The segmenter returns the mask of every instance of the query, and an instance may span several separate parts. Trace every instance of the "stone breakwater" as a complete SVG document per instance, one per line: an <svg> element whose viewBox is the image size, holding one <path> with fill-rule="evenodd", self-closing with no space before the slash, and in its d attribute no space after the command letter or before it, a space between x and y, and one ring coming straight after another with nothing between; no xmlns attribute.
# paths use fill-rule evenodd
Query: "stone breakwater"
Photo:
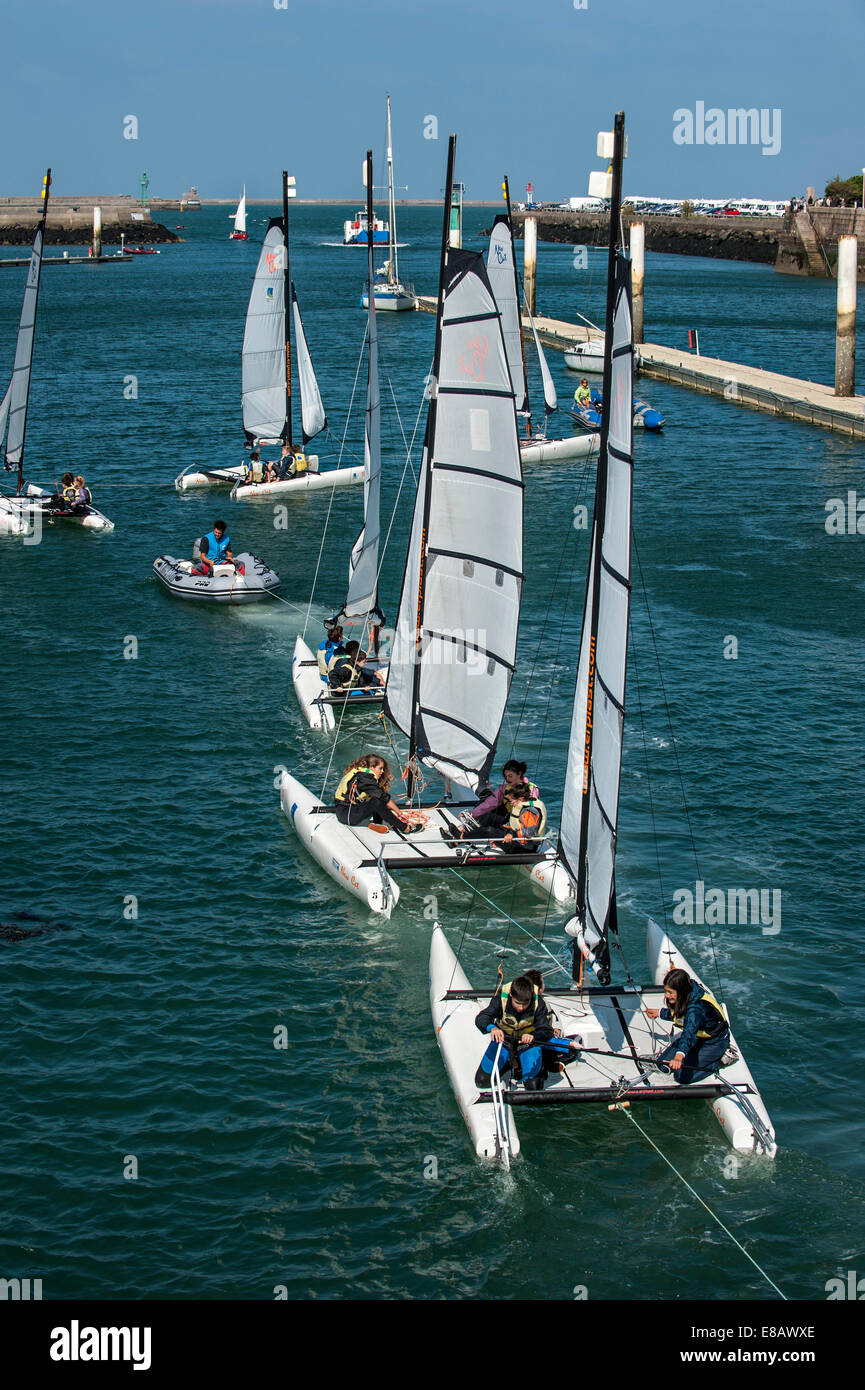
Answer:
<svg viewBox="0 0 865 1390"><path fill-rule="evenodd" d="M644 224L646 249L654 252L709 257L775 264L784 219L645 216L623 214L625 230L636 220ZM553 211L531 214L515 213L515 235L521 236L524 217L533 214L538 220L538 238L542 241L570 244L603 246L607 245L609 217L603 213Z"/></svg>
<svg viewBox="0 0 865 1390"><path fill-rule="evenodd" d="M182 240L164 224L152 220L149 211L129 196L109 195L102 197L65 195L50 198L46 230L46 245L89 245L93 240L93 206L100 206L102 214L102 240L104 245L120 245L121 233L129 243L166 243ZM0 245L25 245L32 242L41 211L39 199L12 195L0 197Z"/></svg>
<svg viewBox="0 0 865 1390"><path fill-rule="evenodd" d="M127 244L173 243L183 240L160 222L140 222L118 223L103 227L102 240L103 246L120 246L122 232ZM49 223L46 229L45 245L88 245L92 243L92 228L53 226ZM34 236L35 223L5 225L0 221L0 245L14 246L31 245Z"/></svg>

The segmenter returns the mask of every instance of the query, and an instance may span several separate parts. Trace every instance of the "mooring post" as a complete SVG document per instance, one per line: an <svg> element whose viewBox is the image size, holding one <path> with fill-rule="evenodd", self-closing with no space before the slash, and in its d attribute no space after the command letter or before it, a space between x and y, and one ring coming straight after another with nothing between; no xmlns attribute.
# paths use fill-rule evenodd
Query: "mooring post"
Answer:
<svg viewBox="0 0 865 1390"><path fill-rule="evenodd" d="M98 259L102 256L102 213L101 206L94 206L93 211L93 253L95 258Z"/></svg>
<svg viewBox="0 0 865 1390"><path fill-rule="evenodd" d="M632 277L632 297L634 342L641 345L644 340L644 267L645 245L645 226L641 223L632 223L630 229L630 242Z"/></svg>
<svg viewBox="0 0 865 1390"><path fill-rule="evenodd" d="M534 316L536 308L536 273L537 251L537 219L533 217L526 217L524 221L524 292L530 313Z"/></svg>
<svg viewBox="0 0 865 1390"><path fill-rule="evenodd" d="M857 283L858 242L855 236L841 236L838 243L837 280L836 354L835 363L835 395L848 397L855 395L855 334Z"/></svg>

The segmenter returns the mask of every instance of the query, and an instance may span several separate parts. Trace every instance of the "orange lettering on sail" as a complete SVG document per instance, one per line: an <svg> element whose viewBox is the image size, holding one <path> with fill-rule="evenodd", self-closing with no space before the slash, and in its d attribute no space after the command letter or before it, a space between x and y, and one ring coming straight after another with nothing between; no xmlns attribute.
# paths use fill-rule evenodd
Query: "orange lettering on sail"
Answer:
<svg viewBox="0 0 865 1390"><path fill-rule="evenodd" d="M596 639L593 635L590 642L587 699L585 743L583 794L587 795L589 784L589 772L593 703L593 680L595 665L595 655Z"/></svg>

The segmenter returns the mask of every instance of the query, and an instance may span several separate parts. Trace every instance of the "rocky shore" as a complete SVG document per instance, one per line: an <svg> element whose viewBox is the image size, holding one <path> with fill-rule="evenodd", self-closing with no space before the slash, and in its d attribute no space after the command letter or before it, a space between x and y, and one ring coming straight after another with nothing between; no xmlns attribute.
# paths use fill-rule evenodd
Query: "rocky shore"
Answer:
<svg viewBox="0 0 865 1390"><path fill-rule="evenodd" d="M783 219L739 217L699 217L631 216L624 214L623 219L626 231L632 221L644 223L646 249L654 252L720 258L771 264L775 263L784 226ZM609 217L602 213L553 211L530 214L514 213L515 235L522 237L522 223L526 215L534 215L538 222L538 240L546 242L606 246L608 237Z"/></svg>
<svg viewBox="0 0 865 1390"><path fill-rule="evenodd" d="M183 239L162 224L148 219L144 221L112 222L103 227L102 246L120 246L122 232L128 244L174 243ZM53 226L49 217L45 240L46 245L85 246L92 243L92 226ZM34 224L14 223L6 226L0 221L0 245L28 246L32 244L35 230Z"/></svg>

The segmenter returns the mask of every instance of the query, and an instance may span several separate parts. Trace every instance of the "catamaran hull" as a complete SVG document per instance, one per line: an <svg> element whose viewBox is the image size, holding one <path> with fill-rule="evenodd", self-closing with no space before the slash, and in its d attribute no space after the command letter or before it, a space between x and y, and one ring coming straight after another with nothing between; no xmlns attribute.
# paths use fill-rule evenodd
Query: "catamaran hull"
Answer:
<svg viewBox="0 0 865 1390"><path fill-rule="evenodd" d="M320 489L341 487L362 483L364 479L364 469L363 464L349 467L332 469L322 472L308 471L299 477L268 483L240 485L236 484L231 493L232 499L236 501L260 501Z"/></svg>
<svg viewBox="0 0 865 1390"><path fill-rule="evenodd" d="M371 911L388 919L399 898L399 888L384 868L360 866L360 861L368 855L349 827L344 826L332 815L315 813L323 804L306 787L285 771L280 779L280 804L302 844L316 861L337 884Z"/></svg>
<svg viewBox="0 0 865 1390"><path fill-rule="evenodd" d="M531 443L521 442L520 455L522 463L554 462L589 456L599 448L600 435L594 434L579 435L564 439L554 440L546 439Z"/></svg>
<svg viewBox="0 0 865 1390"><path fill-rule="evenodd" d="M175 480L175 487L179 491L220 486L234 486L244 475L245 471L244 464L235 466L203 470L192 466L180 474Z"/></svg>
<svg viewBox="0 0 865 1390"><path fill-rule="evenodd" d="M308 724L314 730L333 730L335 722L332 708L322 700L328 689L320 675L317 660L299 635L296 640L292 664L292 679L296 697Z"/></svg>
<svg viewBox="0 0 865 1390"><path fill-rule="evenodd" d="M746 1100L753 1108L771 1138L768 1144L762 1142L744 1108L741 1100L733 1094L713 1098L709 1103L731 1146L737 1151L772 1159L776 1156L777 1146L771 1121L751 1073L731 1031L731 1044L739 1053L739 1060L722 1071L723 1080L732 1086L739 1085L750 1088ZM693 977L696 973L663 930L650 920L647 935L647 951L649 967L656 984L661 984L670 969L682 969Z"/></svg>
<svg viewBox="0 0 865 1390"><path fill-rule="evenodd" d="M0 498L0 535L9 536L25 536L33 533L34 527L29 514L5 498Z"/></svg>
<svg viewBox="0 0 865 1390"><path fill-rule="evenodd" d="M245 574L239 574L233 565L216 565L212 575L196 574L192 562L180 560L170 556L161 556L154 561L153 570L166 589L176 597L189 600L237 605L260 601L265 598L279 586L280 580L277 574L251 554L244 553L237 556L237 562L244 564Z"/></svg>
<svg viewBox="0 0 865 1390"><path fill-rule="evenodd" d="M83 529L100 532L111 532L116 528L112 521L94 508L90 507L83 513L76 513L52 510L46 503L51 495L32 484L24 495L2 499L4 505L0 514L0 534L32 534L38 525L53 524L57 522L79 526Z"/></svg>
<svg viewBox="0 0 865 1390"><path fill-rule="evenodd" d="M478 1158L498 1159L501 1152L496 1130L496 1110L491 1104L478 1104L479 1091L473 1079L485 1049L484 1038L475 1027L474 1020L482 1005L476 1000L447 1000L443 997L448 991L472 989L440 926L437 922L433 928L430 952L429 975L430 1004L436 1037L456 1100L468 1128ZM503 1106L502 1113L511 1155L519 1154L520 1142L511 1107Z"/></svg>

